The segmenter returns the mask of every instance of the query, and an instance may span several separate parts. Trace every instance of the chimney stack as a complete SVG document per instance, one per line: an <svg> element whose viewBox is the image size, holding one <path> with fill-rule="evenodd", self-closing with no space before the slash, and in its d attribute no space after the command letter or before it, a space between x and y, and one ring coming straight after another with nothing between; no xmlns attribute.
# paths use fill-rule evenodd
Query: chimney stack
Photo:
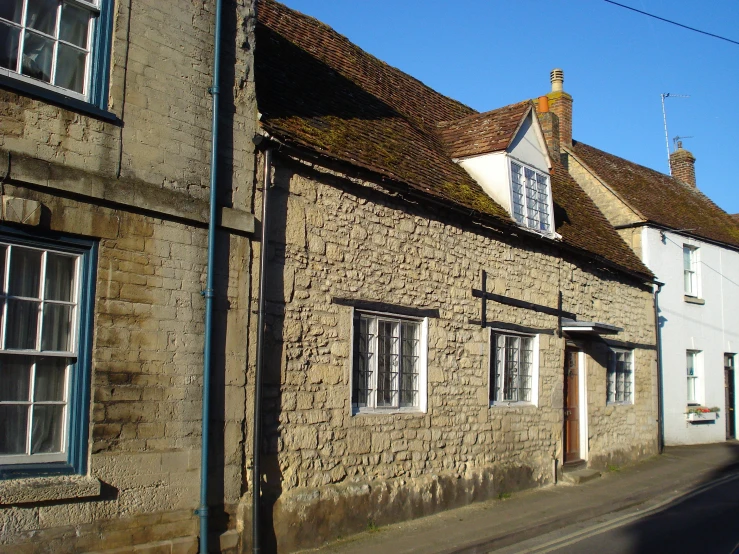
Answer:
<svg viewBox="0 0 739 554"><path fill-rule="evenodd" d="M552 69L550 74L550 78L552 86L552 90L547 96L549 100L549 110L558 116L559 122L559 128L560 138L562 146L568 147L572 147L572 105L573 101L572 96L563 90L564 73L562 69Z"/></svg>
<svg viewBox="0 0 739 554"><path fill-rule="evenodd" d="M546 143L552 157L558 160L560 159L560 141L559 120L556 114L550 111L549 104L549 100L548 96L539 96L538 102L535 106L536 111Z"/></svg>
<svg viewBox="0 0 739 554"><path fill-rule="evenodd" d="M672 176L676 179L696 189L695 166L695 157L688 151L683 149L682 145L682 141L678 141L677 146L677 150L670 154L670 165Z"/></svg>

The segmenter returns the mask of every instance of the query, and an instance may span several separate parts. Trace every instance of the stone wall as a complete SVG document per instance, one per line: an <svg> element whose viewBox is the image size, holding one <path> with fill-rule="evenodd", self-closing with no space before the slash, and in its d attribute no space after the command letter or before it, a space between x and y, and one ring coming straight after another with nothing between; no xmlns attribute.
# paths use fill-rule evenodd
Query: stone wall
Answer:
<svg viewBox="0 0 739 554"><path fill-rule="evenodd" d="M557 317L489 301L486 320L539 329L539 406L489 406L490 330L480 327L481 303L471 292L481 287L482 271L488 273L488 292L556 308L561 291L564 310L577 313L578 319L600 321L624 328L617 340L636 349L635 404L606 406L604 345L588 341L581 343L588 356L589 455L592 465L622 463L656 453L656 401L653 310L648 288L565 252L546 239L516 238L474 225L445 208L431 208L387 194L376 186L282 157L275 168L271 215L267 309L266 462L264 493L270 504L278 550L289 551L377 524L415 517L521 488L551 484L555 479L555 461L562 462L564 340L558 333ZM355 299L415 308L438 309L439 315L428 320L428 409L426 413L352 415L350 384L352 361L352 307L337 303L337 299Z"/></svg>
<svg viewBox="0 0 739 554"><path fill-rule="evenodd" d="M564 157L566 166L570 174L590 197L609 222L614 226L626 225L643 222L643 218L631 209L610 190L601 183L589 169L581 164L576 157L566 153ZM632 242L623 237L631 247Z"/></svg>
<svg viewBox="0 0 739 554"><path fill-rule="evenodd" d="M19 227L33 235L61 234L95 240L99 244L94 291L89 446L86 476L0 480L0 552L81 552L126 549L148 544L152 552L196 552L197 518L193 512L199 501L204 319L210 152L214 2L132 0L115 3L109 108L122 122L110 122L6 90L0 91L0 171L3 176L2 196L35 200L44 206L39 225ZM223 79L221 86L221 156L219 160L219 222L215 261L211 478L210 503L213 540L226 552L238 548L227 530L235 528L234 510L242 495L245 461L246 366L249 347L251 234L254 229L253 206L255 106L252 68L254 11L252 0L224 2Z"/></svg>

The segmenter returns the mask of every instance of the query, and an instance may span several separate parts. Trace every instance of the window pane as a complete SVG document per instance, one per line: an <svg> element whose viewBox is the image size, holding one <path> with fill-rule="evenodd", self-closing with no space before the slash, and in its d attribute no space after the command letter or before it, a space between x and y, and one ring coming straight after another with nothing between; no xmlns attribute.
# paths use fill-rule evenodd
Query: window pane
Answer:
<svg viewBox="0 0 739 554"><path fill-rule="evenodd" d="M54 41L27 31L25 34L24 49L21 70L22 74L50 83Z"/></svg>
<svg viewBox="0 0 739 554"><path fill-rule="evenodd" d="M506 362L504 380L504 400L514 401L518 401L519 371L519 348L520 340L518 337L506 336Z"/></svg>
<svg viewBox="0 0 739 554"><path fill-rule="evenodd" d="M2 422L2 431L0 434L0 454L6 455L15 454L24 454L26 451L26 435L27 431L28 407L21 405L0 405L0 422Z"/></svg>
<svg viewBox="0 0 739 554"><path fill-rule="evenodd" d="M13 71L17 71L17 63L19 43L20 33L20 29L0 22L0 66Z"/></svg>
<svg viewBox="0 0 739 554"><path fill-rule="evenodd" d="M86 52L77 49L63 44L59 44L57 58L57 69L55 77L55 85L77 92L81 94L84 92L86 61Z"/></svg>
<svg viewBox="0 0 739 554"><path fill-rule="evenodd" d="M33 420L31 442L31 454L61 452L63 429L63 415L64 407L60 405L39 405L33 407Z"/></svg>
<svg viewBox="0 0 739 554"><path fill-rule="evenodd" d="M369 401L373 355L372 349L374 345L373 337L371 333L371 321L363 316L359 321L357 353L355 360L354 379L353 403L358 406L367 406Z"/></svg>
<svg viewBox="0 0 739 554"><path fill-rule="evenodd" d="M401 350L402 355L400 372L401 374L400 397L400 402L401 406L417 406L418 378L418 358L417 354L418 346L418 323L404 322L401 327L401 339L402 343Z"/></svg>
<svg viewBox="0 0 739 554"><path fill-rule="evenodd" d="M34 395L34 401L38 402L53 401L65 401L64 392L65 389L68 360L63 358L47 358L38 361L36 365Z"/></svg>
<svg viewBox="0 0 739 554"><path fill-rule="evenodd" d="M512 189L512 209L515 220L520 223L524 223L524 193L523 170L522 166L511 161Z"/></svg>
<svg viewBox="0 0 739 554"><path fill-rule="evenodd" d="M31 359L23 356L5 356L0 367L0 401L29 401L30 391ZM2 419L0 419L0 428L2 428Z"/></svg>
<svg viewBox="0 0 739 554"><path fill-rule="evenodd" d="M63 4L59 35L60 40L66 41L83 48L87 48L87 35L89 26L90 12L69 4Z"/></svg>
<svg viewBox="0 0 739 554"><path fill-rule="evenodd" d="M21 23L22 11L22 0L3 0L0 3L0 17L17 23Z"/></svg>
<svg viewBox="0 0 739 554"><path fill-rule="evenodd" d="M34 250L18 247L13 247L11 251L9 287L9 294L16 296L39 298L39 288L41 268L41 263L42 251Z"/></svg>
<svg viewBox="0 0 739 554"><path fill-rule="evenodd" d="M687 270L691 270L691 254L692 250L688 247L684 247L683 250L683 254L684 268L687 272Z"/></svg>
<svg viewBox="0 0 739 554"><path fill-rule="evenodd" d="M51 300L65 301L69 302L73 300L74 288L75 264L75 258L70 256L61 255L53 253L47 253L47 264L45 282L45 298Z"/></svg>
<svg viewBox="0 0 739 554"><path fill-rule="evenodd" d="M46 34L54 36L55 32L58 0L28 0L27 17L27 26L42 32Z"/></svg>
<svg viewBox="0 0 739 554"><path fill-rule="evenodd" d="M39 302L16 300L8 300L8 321L6 331L6 341L5 348L10 349L36 349L36 338L37 334Z"/></svg>
<svg viewBox="0 0 739 554"><path fill-rule="evenodd" d="M377 386L377 406L397 406L398 376L399 365L398 356L398 324L393 322L378 321L378 356L377 361L378 365Z"/></svg>
<svg viewBox="0 0 739 554"><path fill-rule="evenodd" d="M67 305L47 304L44 307L41 349L48 351L61 351L66 352L71 351L71 332L73 308Z"/></svg>

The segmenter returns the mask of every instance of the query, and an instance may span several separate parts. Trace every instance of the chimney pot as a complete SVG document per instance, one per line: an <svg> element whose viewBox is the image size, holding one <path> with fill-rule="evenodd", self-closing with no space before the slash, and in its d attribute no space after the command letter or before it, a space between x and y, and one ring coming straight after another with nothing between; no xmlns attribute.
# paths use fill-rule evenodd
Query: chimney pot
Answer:
<svg viewBox="0 0 739 554"><path fill-rule="evenodd" d="M552 92L562 92L563 90L564 73L562 69L556 68L551 71L550 76L552 87Z"/></svg>
<svg viewBox="0 0 739 554"><path fill-rule="evenodd" d="M537 111L540 113L545 113L549 112L549 100L547 96L541 96L538 98L538 102Z"/></svg>
<svg viewBox="0 0 739 554"><path fill-rule="evenodd" d="M562 69L556 68L550 72L550 78L552 85L552 91L547 94L549 111L557 116L559 123L560 145L564 147L572 147L572 109L573 101L572 96L563 90L564 73Z"/></svg>

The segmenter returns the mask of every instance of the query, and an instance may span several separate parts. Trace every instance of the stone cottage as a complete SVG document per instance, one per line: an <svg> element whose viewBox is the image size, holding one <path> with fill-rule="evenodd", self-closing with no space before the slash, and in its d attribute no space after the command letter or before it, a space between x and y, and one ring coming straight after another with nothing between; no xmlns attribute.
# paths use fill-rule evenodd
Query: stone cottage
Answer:
<svg viewBox="0 0 739 554"><path fill-rule="evenodd" d="M4 38L0 50L0 260L1 287L0 378L0 547L1 553L123 551L168 553L197 551L203 384L204 321L209 212L211 130L215 2L127 0L61 0L44 3L22 0L1 3L0 22ZM214 545L226 549L239 541L233 517L242 492L244 466L246 330L248 324L253 194L255 108L251 53L254 6L240 0L225 5L223 19L220 137L227 153L219 155L213 322L210 514Z"/></svg>
<svg viewBox="0 0 739 554"><path fill-rule="evenodd" d="M736 390L738 384L735 370L739 349L739 320L731 315L739 312L739 228L735 218L723 211L697 188L694 156L679 143L670 156L671 175L664 174L572 139L572 96L563 91L563 76L558 69L553 74L554 90L549 95L558 114L562 141L563 160L572 176L588 194L627 243L663 284L659 293L662 391L661 429L665 444L691 444L717 442L736 438L737 415Z"/></svg>
<svg viewBox="0 0 739 554"><path fill-rule="evenodd" d="M267 222L268 249L265 286L263 517L272 527L268 538L279 552L314 545L335 536L496 496L501 492L555 483L565 468L627 463L657 453L657 384L653 276L559 162L559 119L543 98L538 114L530 100L481 114L437 92L365 52L323 24L270 0L257 2L256 88L262 140L257 181L270 183Z"/></svg>

